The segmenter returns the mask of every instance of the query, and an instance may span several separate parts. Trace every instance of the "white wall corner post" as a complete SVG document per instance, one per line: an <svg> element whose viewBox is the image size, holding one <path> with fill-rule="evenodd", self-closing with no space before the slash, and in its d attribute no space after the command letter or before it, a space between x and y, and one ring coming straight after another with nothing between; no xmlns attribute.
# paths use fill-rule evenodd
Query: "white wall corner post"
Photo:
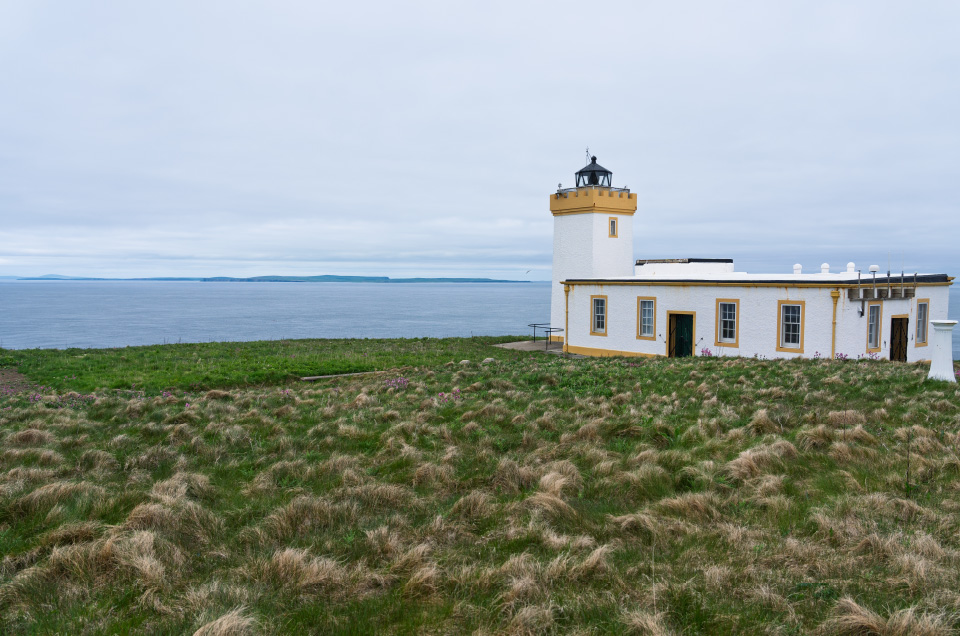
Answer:
<svg viewBox="0 0 960 636"><path fill-rule="evenodd" d="M931 345L932 353L930 370L927 379L941 380L954 383L957 381L953 369L952 340L952 331L959 321L953 320L931 320L930 324L933 328Z"/></svg>

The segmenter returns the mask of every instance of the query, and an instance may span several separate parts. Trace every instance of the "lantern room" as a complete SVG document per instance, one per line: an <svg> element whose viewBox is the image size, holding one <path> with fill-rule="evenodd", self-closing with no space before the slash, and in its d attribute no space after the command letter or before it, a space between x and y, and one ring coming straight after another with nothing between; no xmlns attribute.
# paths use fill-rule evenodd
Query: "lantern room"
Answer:
<svg viewBox="0 0 960 636"><path fill-rule="evenodd" d="M612 179L612 172L604 168L597 163L597 157L592 155L590 164L576 172L576 187L596 186L607 187L611 187Z"/></svg>

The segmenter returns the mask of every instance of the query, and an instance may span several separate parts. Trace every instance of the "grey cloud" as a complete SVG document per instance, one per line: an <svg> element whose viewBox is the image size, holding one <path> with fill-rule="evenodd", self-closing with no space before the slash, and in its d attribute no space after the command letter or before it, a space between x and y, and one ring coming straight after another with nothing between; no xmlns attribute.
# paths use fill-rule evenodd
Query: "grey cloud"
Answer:
<svg viewBox="0 0 960 636"><path fill-rule="evenodd" d="M0 274L156 275L277 273L482 274L516 266L548 279L552 225L546 198L559 182L570 184L588 143L620 183L639 193L635 252L663 256L734 256L742 269L785 271L796 261L884 260L892 247L918 268L956 273L960 266L954 243L960 235L960 146L957 21L960 10L955 4L760 2L584 5L580 3L406 3L126 3L68 4L31 1L0 6L0 72L8 97L0 101Z"/></svg>

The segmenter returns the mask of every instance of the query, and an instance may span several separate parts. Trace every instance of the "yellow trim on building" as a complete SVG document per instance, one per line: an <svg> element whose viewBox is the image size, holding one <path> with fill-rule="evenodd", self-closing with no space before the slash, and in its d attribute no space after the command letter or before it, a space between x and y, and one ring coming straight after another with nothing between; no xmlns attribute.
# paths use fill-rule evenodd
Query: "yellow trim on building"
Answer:
<svg viewBox="0 0 960 636"><path fill-rule="evenodd" d="M890 347L889 347L891 356L894 349L894 344L892 341L893 330L892 323L893 320L898 318L907 320L909 325L909 314L899 314L888 316L891 320L891 338ZM906 346L904 354L905 356L904 362L907 360ZM909 336L907 339L909 345Z"/></svg>
<svg viewBox="0 0 960 636"><path fill-rule="evenodd" d="M571 345L567 345L567 352L589 356L598 357L610 357L614 356L633 357L660 357L658 354L604 349Z"/></svg>
<svg viewBox="0 0 960 636"><path fill-rule="evenodd" d="M656 340L656 297L641 297L637 296L637 324L636 339L652 341ZM653 301L653 334L649 336L645 336L641 335L641 301Z"/></svg>
<svg viewBox="0 0 960 636"><path fill-rule="evenodd" d="M777 332L776 351L803 354L804 350L805 320L806 316L805 305L805 301L801 300L779 300L777 307ZM791 348L781 346L782 340L782 328L783 320L782 307L785 305L798 305L801 307L800 338L799 348Z"/></svg>
<svg viewBox="0 0 960 636"><path fill-rule="evenodd" d="M609 216L608 219L608 238L618 238L618 228L619 230L618 218L615 216Z"/></svg>
<svg viewBox="0 0 960 636"><path fill-rule="evenodd" d="M667 330L669 331L670 319L671 315L690 315L693 317L692 324L692 333L691 338L692 342L691 347L692 348L691 357L696 356L696 345L697 341L696 336L696 311L672 311L668 310L666 313L667 323ZM666 339L666 351L665 355L669 358L670 350L670 342L669 333Z"/></svg>
<svg viewBox="0 0 960 636"><path fill-rule="evenodd" d="M929 343L929 331L930 309L930 298L925 298L921 299L919 297L916 301L916 320L917 324L915 329L914 340L914 347L926 347ZM921 343L918 338L920 325L919 314L919 304L926 304L927 306L925 332L925 340Z"/></svg>
<svg viewBox="0 0 960 636"><path fill-rule="evenodd" d="M839 290L831 290L831 296L833 303L832 330L831 349L831 359L834 359L836 355L836 351L837 311L838 301L841 295Z"/></svg>
<svg viewBox="0 0 960 636"><path fill-rule="evenodd" d="M585 187L569 193L557 193L550 195L550 211L555 216L574 214L583 214L596 213L634 215L637 208L637 193L615 192L608 188L596 187Z"/></svg>
<svg viewBox="0 0 960 636"><path fill-rule="evenodd" d="M740 299L733 299L717 298L715 308L715 346L722 347L731 347L735 348L739 347L740 305ZM731 303L735 305L735 336L733 342L722 342L720 338L720 329L721 325L720 318L720 303Z"/></svg>
<svg viewBox="0 0 960 636"><path fill-rule="evenodd" d="M590 307L589 321L590 335L597 336L607 336L609 324L609 317L610 313L608 300L606 295L594 295L590 297ZM595 322L595 314L594 303L595 299L604 299L604 329L602 332L594 330Z"/></svg>
<svg viewBox="0 0 960 636"><path fill-rule="evenodd" d="M882 302L878 301L867 302L867 332L866 353L876 353L881 351L882 347L882 326L883 322L882 306ZM870 318L871 308L874 306L878 307L877 338L877 347L871 347L869 337Z"/></svg>

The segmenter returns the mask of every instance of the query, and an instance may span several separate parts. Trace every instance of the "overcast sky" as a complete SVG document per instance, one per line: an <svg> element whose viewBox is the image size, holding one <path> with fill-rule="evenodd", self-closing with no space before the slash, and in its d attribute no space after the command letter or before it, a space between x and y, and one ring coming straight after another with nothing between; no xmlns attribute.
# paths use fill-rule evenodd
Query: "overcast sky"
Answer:
<svg viewBox="0 0 960 636"><path fill-rule="evenodd" d="M415 275L550 279L552 239L548 195L585 164L585 147L640 199L634 230L636 257L733 257L739 270L790 272L795 261L815 270L822 261L894 268L960 274L960 2L808 1L704 2L326 2L0 1L0 275L163 276L297 274Z"/></svg>

